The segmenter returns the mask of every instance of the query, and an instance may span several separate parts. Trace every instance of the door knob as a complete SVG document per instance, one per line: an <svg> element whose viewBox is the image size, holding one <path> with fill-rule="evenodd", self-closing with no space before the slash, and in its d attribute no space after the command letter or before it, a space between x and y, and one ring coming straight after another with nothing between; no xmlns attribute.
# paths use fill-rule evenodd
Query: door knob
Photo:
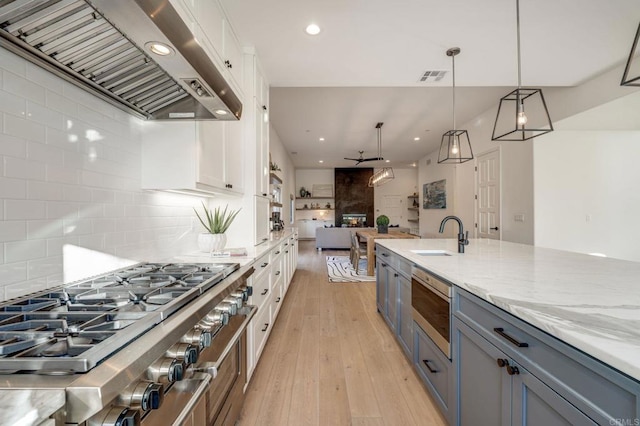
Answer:
<svg viewBox="0 0 640 426"><path fill-rule="evenodd" d="M496 226L497 227L493 227L489 229L491 230L496 230L496 231L500 229Z"/></svg>

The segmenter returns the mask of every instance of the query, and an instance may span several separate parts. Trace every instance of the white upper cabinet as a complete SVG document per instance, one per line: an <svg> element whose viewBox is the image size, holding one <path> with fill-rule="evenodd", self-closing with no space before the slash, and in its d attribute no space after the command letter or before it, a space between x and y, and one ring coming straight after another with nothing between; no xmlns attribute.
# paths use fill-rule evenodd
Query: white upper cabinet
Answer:
<svg viewBox="0 0 640 426"><path fill-rule="evenodd" d="M142 153L142 188L165 190L201 194L220 194L239 195L244 193L244 175L242 154L242 124L238 122L198 121L183 121L179 122L144 122Z"/></svg>
<svg viewBox="0 0 640 426"><path fill-rule="evenodd" d="M217 0L170 0L171 3L191 29L193 34L223 75L234 91L242 98L244 93L242 85L243 71L242 49L233 29L220 4Z"/></svg>

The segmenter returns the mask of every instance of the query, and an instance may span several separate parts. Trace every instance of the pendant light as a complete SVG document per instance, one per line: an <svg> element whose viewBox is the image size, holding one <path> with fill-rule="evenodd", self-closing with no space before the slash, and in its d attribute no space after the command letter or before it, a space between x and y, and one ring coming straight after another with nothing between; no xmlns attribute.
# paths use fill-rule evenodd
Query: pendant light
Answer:
<svg viewBox="0 0 640 426"><path fill-rule="evenodd" d="M457 47L453 47L446 51L447 56L451 57L452 61L453 91L452 89L453 99L452 106L453 112L453 129L444 133L442 137L438 159L438 163L462 163L474 159L467 130L459 130L456 128L455 105L455 56L459 54L461 50Z"/></svg>
<svg viewBox="0 0 640 426"><path fill-rule="evenodd" d="M379 186L384 184L395 178L392 167L386 167L381 169L372 175L369 180L368 185L370 187ZM382 159L382 135L381 131L383 124L382 122L378 122L376 126L378 137L378 159Z"/></svg>
<svg viewBox="0 0 640 426"><path fill-rule="evenodd" d="M516 0L517 53L518 88L501 98L496 119L493 130L492 141L523 141L553 131L553 127L541 89L521 87L521 66L519 0Z"/></svg>
<svg viewBox="0 0 640 426"><path fill-rule="evenodd" d="M621 86L636 86L640 87L640 24L639 24L627 63L626 64L625 69L621 83Z"/></svg>

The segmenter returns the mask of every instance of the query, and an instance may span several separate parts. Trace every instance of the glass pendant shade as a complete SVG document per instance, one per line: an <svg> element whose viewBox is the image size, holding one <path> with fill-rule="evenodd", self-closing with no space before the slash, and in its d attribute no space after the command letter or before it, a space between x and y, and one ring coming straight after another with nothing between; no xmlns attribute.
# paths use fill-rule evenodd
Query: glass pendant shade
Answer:
<svg viewBox="0 0 640 426"><path fill-rule="evenodd" d="M553 131L553 127L541 89L525 88L518 88L501 98L496 119L493 130L492 140L497 141L523 141Z"/></svg>
<svg viewBox="0 0 640 426"><path fill-rule="evenodd" d="M443 134L438 159L438 163L462 163L474 159L473 154L467 130L449 130Z"/></svg>
<svg viewBox="0 0 640 426"><path fill-rule="evenodd" d="M553 127L541 89L533 88L523 88L521 84L521 63L520 40L520 13L519 0L516 0L517 56L517 75L518 85L516 89L500 99L497 116L494 125L492 136L492 141L523 141L553 131Z"/></svg>
<svg viewBox="0 0 640 426"><path fill-rule="evenodd" d="M462 130L456 129L455 106L456 97L455 96L455 56L461 52L460 48L455 47L447 50L446 55L452 58L452 96L453 100L452 105L452 113L453 129L446 132L442 136L438 159L438 163L463 163L474 158L467 130Z"/></svg>
<svg viewBox="0 0 640 426"><path fill-rule="evenodd" d="M640 24L639 24L631 50L622 79L621 84L623 86L635 86L640 87Z"/></svg>
<svg viewBox="0 0 640 426"><path fill-rule="evenodd" d="M376 172L370 177L368 185L369 187L380 186L394 179L394 174L392 168L388 167L389 168L384 168Z"/></svg>

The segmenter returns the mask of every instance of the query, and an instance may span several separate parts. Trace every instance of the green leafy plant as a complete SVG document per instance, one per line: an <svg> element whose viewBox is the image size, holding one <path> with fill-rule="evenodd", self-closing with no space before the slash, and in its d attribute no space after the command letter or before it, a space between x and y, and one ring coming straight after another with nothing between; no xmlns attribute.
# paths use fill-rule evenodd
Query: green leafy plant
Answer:
<svg viewBox="0 0 640 426"><path fill-rule="evenodd" d="M390 221L389 217L385 215L381 215L376 218L376 225L381 226L385 226L389 225Z"/></svg>
<svg viewBox="0 0 640 426"><path fill-rule="evenodd" d="M202 224L210 234L220 234L225 233L241 209L229 211L227 205L222 211L220 207L216 207L213 211L209 210L203 202L202 203L205 215L203 220L203 218L194 207L194 211Z"/></svg>

